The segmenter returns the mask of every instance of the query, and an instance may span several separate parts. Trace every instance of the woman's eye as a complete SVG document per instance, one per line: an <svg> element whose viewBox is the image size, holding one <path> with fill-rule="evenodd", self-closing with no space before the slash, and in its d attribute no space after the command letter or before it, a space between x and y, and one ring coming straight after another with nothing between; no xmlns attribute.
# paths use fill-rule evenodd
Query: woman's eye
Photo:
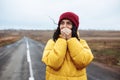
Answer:
<svg viewBox="0 0 120 80"><path fill-rule="evenodd" d="M72 23L71 22L67 22L68 25L72 25Z"/></svg>
<svg viewBox="0 0 120 80"><path fill-rule="evenodd" d="M63 22L59 23L63 25L65 23Z"/></svg>

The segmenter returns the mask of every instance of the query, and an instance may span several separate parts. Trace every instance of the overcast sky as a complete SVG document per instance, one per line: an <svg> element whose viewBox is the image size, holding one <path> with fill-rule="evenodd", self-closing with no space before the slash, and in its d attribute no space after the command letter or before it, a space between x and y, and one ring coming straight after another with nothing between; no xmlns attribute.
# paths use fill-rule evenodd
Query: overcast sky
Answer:
<svg viewBox="0 0 120 80"><path fill-rule="evenodd" d="M79 15L80 19L80 22L79 29L89 29L108 30L120 30L120 0L0 0L0 29L38 29L56 29L57 25L55 25L51 19L52 18L57 24L60 14L67 11L71 11Z"/></svg>

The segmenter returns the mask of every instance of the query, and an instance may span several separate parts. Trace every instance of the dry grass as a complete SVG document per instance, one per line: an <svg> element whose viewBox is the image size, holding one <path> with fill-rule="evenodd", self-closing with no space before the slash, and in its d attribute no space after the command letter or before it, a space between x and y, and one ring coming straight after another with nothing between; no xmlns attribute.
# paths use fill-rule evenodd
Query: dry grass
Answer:
<svg viewBox="0 0 120 80"><path fill-rule="evenodd" d="M0 47L13 43L19 40L21 38L19 37L14 37L10 36L8 37L0 38Z"/></svg>
<svg viewBox="0 0 120 80"><path fill-rule="evenodd" d="M41 42L45 44L46 44L47 41L51 38L52 38L52 36L54 31L49 31L51 30L41 31L43 30L39 31L32 31L34 32L30 34L29 37L33 39Z"/></svg>
<svg viewBox="0 0 120 80"><path fill-rule="evenodd" d="M101 40L102 39L98 40L87 40L88 43L95 57L95 61L100 61L98 62L104 63L110 65L119 65L120 63L120 39L107 39Z"/></svg>

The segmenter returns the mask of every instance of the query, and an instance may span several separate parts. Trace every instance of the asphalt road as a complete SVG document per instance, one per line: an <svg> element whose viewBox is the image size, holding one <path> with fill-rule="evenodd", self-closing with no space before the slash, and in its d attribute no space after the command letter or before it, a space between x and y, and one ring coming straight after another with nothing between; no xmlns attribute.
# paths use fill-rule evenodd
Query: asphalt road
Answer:
<svg viewBox="0 0 120 80"><path fill-rule="evenodd" d="M45 46L41 43L25 37L24 38L13 44L0 48L0 80L45 80L45 66L41 61L42 54L44 47ZM111 71L107 70L96 65L91 63L87 68L88 78L88 80L120 80L120 74L115 73Z"/></svg>

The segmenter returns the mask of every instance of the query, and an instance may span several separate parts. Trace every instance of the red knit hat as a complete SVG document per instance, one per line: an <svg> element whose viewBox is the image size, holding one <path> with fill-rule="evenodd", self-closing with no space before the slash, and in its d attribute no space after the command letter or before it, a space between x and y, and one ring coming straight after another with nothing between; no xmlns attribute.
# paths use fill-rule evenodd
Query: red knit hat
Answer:
<svg viewBox="0 0 120 80"><path fill-rule="evenodd" d="M61 15L59 19L58 24L60 24L60 22L64 19L68 19L74 23L72 24L76 25L74 26L78 28L79 26L79 19L78 15L74 14L76 13L70 12L66 12L62 14Z"/></svg>

